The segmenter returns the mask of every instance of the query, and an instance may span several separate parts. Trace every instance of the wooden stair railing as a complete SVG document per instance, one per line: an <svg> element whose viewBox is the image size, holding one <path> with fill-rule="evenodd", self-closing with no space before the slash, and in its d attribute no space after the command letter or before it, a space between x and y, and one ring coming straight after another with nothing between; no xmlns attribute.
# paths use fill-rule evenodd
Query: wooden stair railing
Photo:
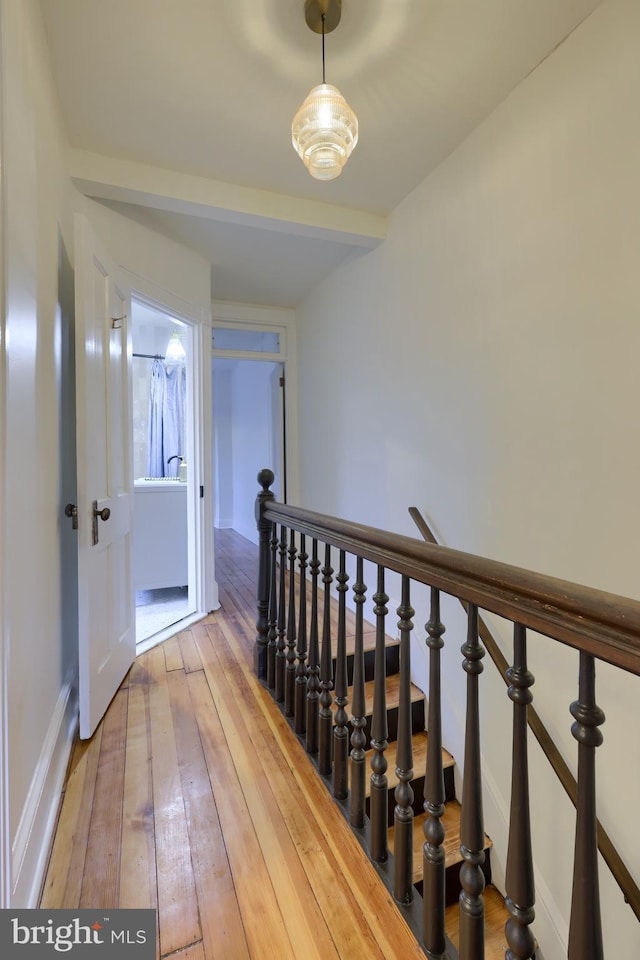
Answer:
<svg viewBox="0 0 640 960"><path fill-rule="evenodd" d="M595 662L600 659L636 675L640 674L640 606L638 602L410 538L274 502L271 470L262 470L257 478L262 488L256 502L260 561L254 665L257 674L294 715L291 722L316 764L431 960L483 960L485 956L485 839L483 826L478 698L485 650L479 608L497 614L514 623L514 663L507 669L508 695L513 704L512 795L506 876L508 919L505 926L506 960L524 960L535 956L533 863L529 819L527 728L533 678L527 668L527 629L537 631L580 651L579 697L571 706L573 735L578 742L578 763L575 859L567 960L603 960L599 898L595 793L595 754L604 717L595 700ZM441 590L460 599L467 607L467 640L461 649L467 684L464 775L460 837L459 953L446 935L444 879L447 842L443 821L445 795L440 730L440 657L445 629L440 619L439 599ZM414 773L412 739L413 705L425 700L410 684L411 582L431 587L431 614L426 628L429 653L429 737L424 775L423 909L417 911L413 883ZM354 663L345 662L346 555L356 558L354 601L359 611L365 594L362 560L377 567L373 711L363 708L363 681L368 667L364 660L362 615L355 615ZM392 678L387 673L385 573L387 569L401 575L402 599L398 609L400 698L396 712L388 710ZM389 845L386 753L390 739L396 739L393 855ZM369 818L362 815L362 752L370 742L372 750ZM339 556L337 638L333 639L331 587L334 577L332 549ZM306 697L287 695L287 675L308 680ZM305 583L306 546L311 542L310 581ZM352 672L352 717L348 717L348 672ZM307 654L306 591L311 593ZM318 598L320 572L324 589L321 615ZM296 647L296 585L300 592ZM344 772L349 727L351 750ZM322 570L319 546L325 544ZM300 545L295 573L296 541Z"/></svg>
<svg viewBox="0 0 640 960"><path fill-rule="evenodd" d="M602 824L597 820L598 849L637 919L640 920L640 890ZM535 709L530 705L527 715L528 724L562 785L575 807L577 804L577 782L554 741ZM484 620L479 618L478 627L479 635L496 667L507 685L513 683L512 672L497 642ZM439 543L421 512L415 507L409 507L409 513L426 542L437 545Z"/></svg>

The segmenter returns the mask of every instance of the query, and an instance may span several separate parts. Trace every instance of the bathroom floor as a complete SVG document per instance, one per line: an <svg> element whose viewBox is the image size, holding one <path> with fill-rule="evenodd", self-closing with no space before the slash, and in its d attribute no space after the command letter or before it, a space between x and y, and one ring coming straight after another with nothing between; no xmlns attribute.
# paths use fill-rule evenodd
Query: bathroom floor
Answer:
<svg viewBox="0 0 640 960"><path fill-rule="evenodd" d="M139 643L184 618L188 612L188 588L184 586L140 591L136 591L136 642Z"/></svg>

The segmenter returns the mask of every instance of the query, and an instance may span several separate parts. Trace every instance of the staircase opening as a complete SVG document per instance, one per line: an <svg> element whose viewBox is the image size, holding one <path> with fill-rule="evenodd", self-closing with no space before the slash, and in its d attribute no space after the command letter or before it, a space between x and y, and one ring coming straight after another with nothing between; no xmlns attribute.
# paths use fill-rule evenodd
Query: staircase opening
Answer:
<svg viewBox="0 0 640 960"><path fill-rule="evenodd" d="M596 664L600 659L630 673L640 674L640 603L392 533L275 502L270 490L271 472L265 469L257 476L262 488L256 503L259 537L258 617L253 669L274 696L429 957L471 960L505 955L535 958L535 889L531 825L527 733L534 678L527 667L527 630L546 635L579 651L578 697L570 706L578 755L574 877L567 953L569 960L602 960L595 781L595 762L605 716L596 701ZM505 672L512 715L511 736L505 736L504 751L512 757L511 802L504 899L491 883L491 839L484 833L482 755L479 701L486 646L490 646L480 609L495 613L513 623L513 657ZM445 629L440 612L441 592L459 598L466 610L467 636L459 652L466 693L464 757L452 758L442 743L441 654ZM428 586L432 603L424 635L429 655L428 689L420 690L411 683L411 635L415 626L411 595L413 583ZM640 917L639 893L631 877L606 858L635 916ZM396 609L389 609L387 572L400 575L402 595ZM456 798L452 769L457 762L463 771L461 795ZM367 623L363 615L367 594L373 598L373 623ZM345 595L352 590L350 609Z"/></svg>

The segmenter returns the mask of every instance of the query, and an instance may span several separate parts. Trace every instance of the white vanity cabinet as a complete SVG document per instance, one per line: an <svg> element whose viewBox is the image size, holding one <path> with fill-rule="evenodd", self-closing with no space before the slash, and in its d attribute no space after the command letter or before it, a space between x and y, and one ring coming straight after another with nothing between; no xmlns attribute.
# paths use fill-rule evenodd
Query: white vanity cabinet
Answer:
<svg viewBox="0 0 640 960"><path fill-rule="evenodd" d="M134 482L133 565L135 591L188 585L187 524L187 484L176 480L166 479L139 479Z"/></svg>

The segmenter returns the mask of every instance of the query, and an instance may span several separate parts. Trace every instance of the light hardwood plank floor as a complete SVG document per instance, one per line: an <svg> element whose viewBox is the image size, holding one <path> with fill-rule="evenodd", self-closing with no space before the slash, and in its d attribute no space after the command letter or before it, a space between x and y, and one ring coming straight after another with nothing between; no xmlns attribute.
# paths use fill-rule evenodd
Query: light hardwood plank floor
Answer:
<svg viewBox="0 0 640 960"><path fill-rule="evenodd" d="M158 957L176 956L190 960L287 960L394 960L425 957L271 697L252 674L252 648L255 635L256 547L231 531L217 531L217 574L221 590L221 610L137 659L92 739L74 745L41 900L41 907L154 907L158 911L159 937Z"/></svg>

